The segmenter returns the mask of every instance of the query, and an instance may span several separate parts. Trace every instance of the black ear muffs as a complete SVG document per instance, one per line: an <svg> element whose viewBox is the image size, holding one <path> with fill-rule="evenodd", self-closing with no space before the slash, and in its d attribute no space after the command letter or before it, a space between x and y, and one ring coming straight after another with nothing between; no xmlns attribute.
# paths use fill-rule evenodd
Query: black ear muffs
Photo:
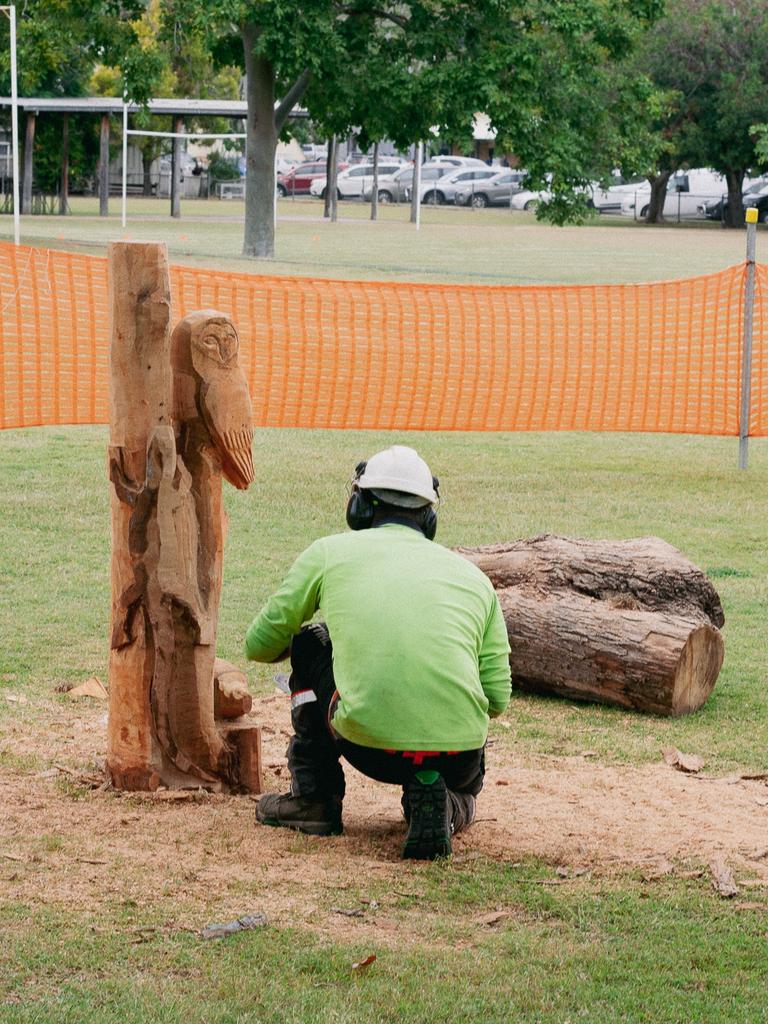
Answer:
<svg viewBox="0 0 768 1024"><path fill-rule="evenodd" d="M357 482L365 471L367 461L362 461L356 465L352 481L351 491L346 510L346 522L353 531L368 529L372 526L375 509L374 501L368 491L361 490Z"/></svg>
<svg viewBox="0 0 768 1024"><path fill-rule="evenodd" d="M352 482L352 487L346 510L346 521L351 530L356 531L367 529L372 526L377 503L368 490L360 489L358 482L365 470L367 464L364 460L356 466ZM437 510L429 503L424 508L420 527L426 539L433 541L436 534L437 526ZM433 476L433 487L439 499L439 479Z"/></svg>
<svg viewBox="0 0 768 1024"><path fill-rule="evenodd" d="M360 489L357 484L353 484L346 511L346 522L353 531L368 529L372 526L375 512L375 503L372 499L369 492Z"/></svg>
<svg viewBox="0 0 768 1024"><path fill-rule="evenodd" d="M437 510L431 503L424 508L421 526L422 531L427 539L431 541L435 538L437 527ZM432 481L433 487L439 502L439 479L433 475Z"/></svg>

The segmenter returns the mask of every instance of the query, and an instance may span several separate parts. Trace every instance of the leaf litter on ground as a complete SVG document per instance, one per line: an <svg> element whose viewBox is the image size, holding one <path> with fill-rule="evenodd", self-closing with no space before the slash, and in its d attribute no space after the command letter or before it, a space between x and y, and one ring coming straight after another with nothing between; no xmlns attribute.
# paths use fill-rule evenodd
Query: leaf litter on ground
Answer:
<svg viewBox="0 0 768 1024"><path fill-rule="evenodd" d="M698 773L703 768L704 760L699 755L691 754L685 754L673 746L663 747L662 753L664 761L670 766L681 772L692 774Z"/></svg>

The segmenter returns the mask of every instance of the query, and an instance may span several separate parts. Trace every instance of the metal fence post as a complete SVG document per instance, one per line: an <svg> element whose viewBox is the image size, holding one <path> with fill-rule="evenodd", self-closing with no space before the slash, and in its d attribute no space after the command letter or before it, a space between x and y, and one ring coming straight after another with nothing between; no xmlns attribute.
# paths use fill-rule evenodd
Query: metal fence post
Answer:
<svg viewBox="0 0 768 1024"><path fill-rule="evenodd" d="M741 395L739 425L739 469L746 469L748 464L748 444L750 425L753 330L753 318L755 279L756 229L758 213L756 206L746 210L747 241L746 264L746 275L744 297L743 341L741 375Z"/></svg>

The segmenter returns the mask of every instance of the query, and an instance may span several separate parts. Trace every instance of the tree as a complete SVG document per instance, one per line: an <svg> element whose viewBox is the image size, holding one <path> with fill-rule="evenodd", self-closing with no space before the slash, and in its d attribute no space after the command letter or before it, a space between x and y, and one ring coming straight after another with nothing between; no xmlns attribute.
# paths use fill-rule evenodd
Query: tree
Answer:
<svg viewBox="0 0 768 1024"><path fill-rule="evenodd" d="M712 167L725 176L728 190L727 225L735 228L743 224L742 188L747 170L767 160L756 153L751 128L754 123L765 119L768 108L768 55L764 43L768 27L768 7L760 0L670 0L666 16L651 29L641 51L648 73L657 86L665 91L670 100L662 128L681 165Z"/></svg>
<svg viewBox="0 0 768 1024"><path fill-rule="evenodd" d="M132 25L143 58L141 99L145 98L150 84L154 94L165 97L238 99L240 71L231 65L215 69L210 55L195 38L184 38L177 45L161 33L160 0L149 0L141 15ZM90 91L96 95L121 96L130 89L130 79L126 79L120 67L98 65L91 78ZM153 189L149 171L154 161L169 150L169 140L153 136L134 136L133 145L141 152L143 169L143 193L150 196ZM149 130L157 126L146 107L132 115L133 128ZM224 133L229 130L225 119L208 119L208 131ZM185 126L189 131L200 127L198 119L191 119Z"/></svg>
<svg viewBox="0 0 768 1024"><path fill-rule="evenodd" d="M292 0L212 0L203 6L196 0L165 0L165 31L178 39L187 34L198 36L217 58L232 61L239 43L247 78L247 163L244 255L272 257L274 250L274 158L276 143L294 104L301 99L323 125L356 123L373 141L383 130L401 145L426 136L432 126L449 135L470 124L474 112L484 110L538 178L555 170L553 218L567 219L575 216L574 189L584 182L606 115L600 117L587 93L591 84L600 82L605 63L627 52L639 27L658 13L661 0L496 0ZM342 99L372 61L382 62L382 75L367 92L368 102L357 96L353 110L329 99L335 89ZM391 104L393 78L398 87L392 118L373 109Z"/></svg>
<svg viewBox="0 0 768 1024"><path fill-rule="evenodd" d="M18 11L17 32L19 96L76 97L89 94L92 73L97 63L106 59L133 66L138 92L151 81L151 71L137 54L135 26L144 9L144 0L124 0L119 6L112 0L27 0ZM94 117L79 116L68 119L68 160L74 177L85 177L92 168L98 152L97 127ZM58 179L61 130L58 121L47 118L39 125L34 146L37 180L44 190L54 190ZM10 94L10 49L4 45L0 50L0 88L6 96Z"/></svg>

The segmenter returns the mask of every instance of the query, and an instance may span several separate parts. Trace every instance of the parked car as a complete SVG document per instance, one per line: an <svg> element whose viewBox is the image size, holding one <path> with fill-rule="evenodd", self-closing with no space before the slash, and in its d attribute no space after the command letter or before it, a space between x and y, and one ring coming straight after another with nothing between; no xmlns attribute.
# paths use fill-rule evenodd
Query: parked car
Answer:
<svg viewBox="0 0 768 1024"><path fill-rule="evenodd" d="M506 168L496 172L492 177L478 181L472 181L462 184L456 188L454 201L456 205L461 206L467 205L477 208L482 208L488 206L509 206L511 196L520 191L526 175L526 171L514 171Z"/></svg>
<svg viewBox="0 0 768 1024"><path fill-rule="evenodd" d="M478 158L449 155L437 155L424 162L432 165L437 164L442 164L446 166L465 167L483 167L488 168L488 163Z"/></svg>
<svg viewBox="0 0 768 1024"><path fill-rule="evenodd" d="M309 194L312 182L319 177L325 179L327 168L325 161L309 161L298 165L295 170L284 175L277 184L278 194L282 196L293 195L304 195ZM345 163L339 163L339 171L344 170L349 166Z"/></svg>
<svg viewBox="0 0 768 1024"><path fill-rule="evenodd" d="M381 203L409 201L411 196L414 168L412 164L397 172L392 178L385 182L379 181L379 202ZM429 162L422 165L420 177L422 183L434 181L442 177L446 174L449 165ZM364 200L370 200L372 196L373 184L372 180L366 183L362 195Z"/></svg>
<svg viewBox="0 0 768 1024"><path fill-rule="evenodd" d="M541 202L551 198L551 192L547 190L535 190L522 189L512 196L510 203L511 209L531 211L536 209Z"/></svg>
<svg viewBox="0 0 768 1024"><path fill-rule="evenodd" d="M758 194L751 195L744 203L745 208L755 207L758 211L758 221L761 223L768 223L768 189Z"/></svg>
<svg viewBox="0 0 768 1024"><path fill-rule="evenodd" d="M703 215L698 210L705 200L720 198L727 190L727 185L723 176L708 169L692 169L688 171L680 171L670 177L663 210L665 217L695 218ZM621 207L621 215L644 219L649 208L651 188L650 183L645 182L623 200Z"/></svg>
<svg viewBox="0 0 768 1024"><path fill-rule="evenodd" d="M718 198L711 199L700 204L699 210L707 219L722 220L726 217L729 206L728 195L724 194ZM759 198L764 193L768 193L768 181L764 178L759 178L742 190L742 203L744 207L754 205L750 200Z"/></svg>
<svg viewBox="0 0 768 1024"><path fill-rule="evenodd" d="M591 205L601 213L620 213L622 202L636 191L640 187L647 184L647 179L640 176L625 180L616 174L613 184L606 188L596 181L591 187Z"/></svg>
<svg viewBox="0 0 768 1024"><path fill-rule="evenodd" d="M453 203L457 188L464 183L484 181L495 176L496 171L484 164L483 169L472 167L460 169L453 169L433 182L428 182L421 185L420 190L420 203L439 205L447 203Z"/></svg>
<svg viewBox="0 0 768 1024"><path fill-rule="evenodd" d="M366 184L372 185L374 166L369 163L348 168L338 173L336 183L338 198L350 198L362 196ZM389 180L402 169L399 163L390 163L382 161L378 167L379 180L380 184ZM316 177L310 187L310 194L324 198L326 189L326 178L325 175Z"/></svg>

